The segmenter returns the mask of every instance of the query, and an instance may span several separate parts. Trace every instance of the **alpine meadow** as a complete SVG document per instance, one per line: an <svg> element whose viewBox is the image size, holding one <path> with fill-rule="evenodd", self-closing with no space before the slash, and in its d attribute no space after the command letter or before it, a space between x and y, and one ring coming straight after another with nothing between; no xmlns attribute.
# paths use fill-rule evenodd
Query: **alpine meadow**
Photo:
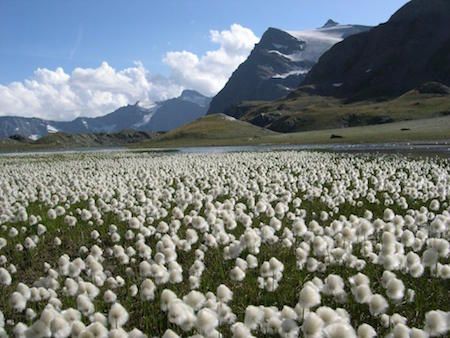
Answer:
<svg viewBox="0 0 450 338"><path fill-rule="evenodd" d="M32 0L0 0L0 338L298 338L449 338L450 334L450 0L311 1L281 0L275 3L252 0L208 1Z"/></svg>

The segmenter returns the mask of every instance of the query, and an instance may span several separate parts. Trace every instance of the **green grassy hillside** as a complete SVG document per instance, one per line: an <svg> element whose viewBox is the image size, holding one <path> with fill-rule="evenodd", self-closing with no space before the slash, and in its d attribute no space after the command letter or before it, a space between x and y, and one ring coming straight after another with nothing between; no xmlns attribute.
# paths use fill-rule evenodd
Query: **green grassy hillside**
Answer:
<svg viewBox="0 0 450 338"><path fill-rule="evenodd" d="M291 133L276 133L268 131L238 120L228 120L218 115L209 115L190 124L149 141L133 144L132 147L144 148L149 147L156 148L194 146L244 145L271 144L314 144L337 143L374 143L397 142L443 142L450 141L450 116L435 118L396 122L379 125L343 128Z"/></svg>
<svg viewBox="0 0 450 338"><path fill-rule="evenodd" d="M247 102L235 108L241 116L241 120L249 122L259 126L282 132L291 132L363 126L408 120L441 117L450 114L450 95L442 94L426 94L413 90L395 99L386 101L365 101L350 103L346 103L342 100L336 98L317 96L312 96L302 93L295 93L285 99L272 102L260 103Z"/></svg>
<svg viewBox="0 0 450 338"><path fill-rule="evenodd" d="M152 147L185 146L231 145L238 144L256 144L261 143L264 138L278 134L269 130L255 126L246 122L240 121L225 115L220 114L218 115L208 115L197 120L191 123L166 133L155 139L133 145L133 147L143 147L150 146Z"/></svg>

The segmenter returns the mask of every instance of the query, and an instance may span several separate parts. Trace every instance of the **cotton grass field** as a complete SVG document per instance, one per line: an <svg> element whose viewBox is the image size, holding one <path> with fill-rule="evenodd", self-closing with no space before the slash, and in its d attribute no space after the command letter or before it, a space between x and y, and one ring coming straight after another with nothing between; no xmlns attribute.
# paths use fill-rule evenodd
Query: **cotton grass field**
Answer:
<svg viewBox="0 0 450 338"><path fill-rule="evenodd" d="M450 263L449 259L450 193L450 161L443 158L414 158L397 155L343 154L286 151L281 152L217 154L137 154L129 153L49 155L0 159L0 337L78 337L82 338L203 337L325 337L329 338L412 337L448 337L450 326Z"/></svg>

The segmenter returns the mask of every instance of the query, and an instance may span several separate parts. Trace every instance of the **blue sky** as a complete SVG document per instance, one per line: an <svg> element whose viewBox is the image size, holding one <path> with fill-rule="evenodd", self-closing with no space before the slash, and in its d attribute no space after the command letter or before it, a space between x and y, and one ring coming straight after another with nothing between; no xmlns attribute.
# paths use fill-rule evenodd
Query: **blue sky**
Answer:
<svg viewBox="0 0 450 338"><path fill-rule="evenodd" d="M171 51L190 51L191 62L196 62L195 57L201 58L209 51L216 51L224 46L232 24L238 24L259 38L268 26L297 30L322 26L329 17L341 23L353 23L375 25L386 20L407 1L403 0L286 0L269 1L243 0L216 1L212 0L42 0L0 0L0 86L9 86L14 81L22 82L27 79L47 80L56 76L72 79L74 69L97 69L106 61L101 73L109 73L137 67L152 76L160 91L149 98L168 96L190 83L179 83L165 94L160 94L166 78L173 75L175 66L163 61ZM9 106L17 105L10 89L7 93L0 87L0 116L11 112L2 101L2 95L9 97ZM205 85L195 88L207 94L213 93L218 88ZM55 72L60 66L64 72L34 74L38 68ZM248 33L237 30L233 32L255 43ZM211 37L211 30L226 33L214 41ZM185 62L182 54L178 56L173 63ZM249 50L238 50L240 59ZM141 61L139 67L135 65L134 61ZM196 71L206 66L197 66ZM187 74L178 74L181 78ZM121 99L115 103L125 102ZM165 78L158 78L159 74ZM72 112L76 115L81 112Z"/></svg>
<svg viewBox="0 0 450 338"><path fill-rule="evenodd" d="M235 22L252 29L259 37L268 26L290 29L300 29L320 26L329 18L344 23L357 23L374 25L387 20L392 13L407 1L401 0L285 0L272 1L234 0L221 1L209 0L170 0L162 1L140 0L27 0L0 0L0 83L23 79L31 74L33 70L39 67L54 68L61 66L67 71L75 67L97 66L101 61L106 61L118 68L128 67L134 60L140 60L154 72L163 73L168 71L161 60L168 50L187 50L200 54L212 48L208 33L210 29L223 30Z"/></svg>

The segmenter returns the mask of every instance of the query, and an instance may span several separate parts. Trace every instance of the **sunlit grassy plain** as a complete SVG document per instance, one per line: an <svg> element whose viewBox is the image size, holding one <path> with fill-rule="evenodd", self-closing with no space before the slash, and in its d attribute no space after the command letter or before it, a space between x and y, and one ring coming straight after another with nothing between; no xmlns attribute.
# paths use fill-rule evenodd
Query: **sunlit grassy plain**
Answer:
<svg viewBox="0 0 450 338"><path fill-rule="evenodd" d="M354 144L400 142L424 143L429 142L450 142L450 116L435 118L396 122L388 124L343 128L319 130L290 133L275 133L240 121L227 119L219 115L210 115L152 140L129 145L133 148L162 148L192 146L256 145L267 144Z"/></svg>

